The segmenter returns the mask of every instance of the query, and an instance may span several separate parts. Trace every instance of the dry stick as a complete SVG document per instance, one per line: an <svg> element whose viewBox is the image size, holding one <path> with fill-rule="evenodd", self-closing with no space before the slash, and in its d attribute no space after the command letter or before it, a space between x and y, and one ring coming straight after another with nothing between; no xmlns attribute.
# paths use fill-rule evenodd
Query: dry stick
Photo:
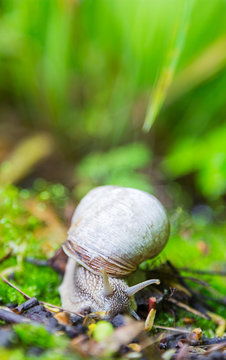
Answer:
<svg viewBox="0 0 226 360"><path fill-rule="evenodd" d="M164 326L154 325L155 328L166 330L173 331L179 333L187 333L185 334L192 332L184 329L169 327Z"/></svg>
<svg viewBox="0 0 226 360"><path fill-rule="evenodd" d="M29 323L30 321L30 320L26 318L11 311L3 309L0 309L0 319L8 323Z"/></svg>
<svg viewBox="0 0 226 360"><path fill-rule="evenodd" d="M10 257L13 251L11 248L10 251L4 256L0 259L0 263L2 263Z"/></svg>
<svg viewBox="0 0 226 360"><path fill-rule="evenodd" d="M197 310L192 308L191 307L176 300L172 298L168 298L167 301L171 302L178 306L179 307L183 308L190 312L203 318L207 319L209 318ZM0 279L1 277L2 281L9 285L9 286L13 288L23 295L25 299L29 300L31 297L25 293L17 287L10 282L3 276L0 273ZM56 308L63 311L69 312L69 313L77 315L81 317L85 317L82 314L65 310L62 308L56 305L53 305L49 303L43 301L39 301L41 304L55 308Z"/></svg>
<svg viewBox="0 0 226 360"><path fill-rule="evenodd" d="M63 308L56 305L51 304L43 301L39 301L41 304L54 308L58 309L62 311L67 312L71 314L80 316L80 317L84 318L85 316L79 313L74 312L63 309Z"/></svg>
<svg viewBox="0 0 226 360"><path fill-rule="evenodd" d="M203 286L210 287L210 284L205 281L199 279L193 278L195 277L185 276L181 276L181 278L185 280L189 280Z"/></svg>
<svg viewBox="0 0 226 360"><path fill-rule="evenodd" d="M0 277L4 283L5 283L16 290L23 295L23 297L27 300L29 300L31 297L30 296L26 294L21 290L10 282L2 275L0 273Z"/></svg>
<svg viewBox="0 0 226 360"><path fill-rule="evenodd" d="M188 344L183 344L182 347L181 347L176 355L176 360L180 360L187 359L189 356Z"/></svg>
<svg viewBox="0 0 226 360"><path fill-rule="evenodd" d="M226 345L226 341L224 342L223 342L219 344L217 344L211 345L210 349L209 349L204 353L207 354L211 354L212 351L216 351L220 350L220 349L225 347Z"/></svg>
<svg viewBox="0 0 226 360"><path fill-rule="evenodd" d="M180 277L180 281L185 288L188 289L194 298L195 300L195 298L202 304L203 304L205 308L207 303L203 302L203 299L191 289L183 278L180 274L178 269L173 266L170 261L167 261L167 263L170 268L173 272L174 274ZM194 314L195 312L199 317L201 313L203 316L203 313L199 312L199 311L188 306L187 307L187 308L185 307L186 305L178 301L178 306L182 307L186 309L190 308L191 310L192 308ZM208 319L208 317L205 317L205 319ZM176 301L175 298L174 300ZM180 304L182 305L179 305Z"/></svg>
<svg viewBox="0 0 226 360"><path fill-rule="evenodd" d="M178 306L179 307L183 308L188 311L192 313L205 319L209 319L210 318L199 311L181 302L176 300L177 299L171 298L169 298L167 299L166 300Z"/></svg>
<svg viewBox="0 0 226 360"><path fill-rule="evenodd" d="M16 290L21 294L22 294L25 299L27 300L31 299L31 297L25 293L9 281L2 275L0 273L0 277L4 283L5 283ZM47 306L54 308L56 308L62 311L68 312L74 315L77 315L81 317L85 317L82 314L66 310L56 305L51 304L43 301L39 301L39 303L40 303Z"/></svg>
<svg viewBox="0 0 226 360"><path fill-rule="evenodd" d="M208 270L210 271L206 270L200 270L185 268L179 268L179 270L187 272L194 273L202 275L220 276L226 276L226 272L224 271L216 271Z"/></svg>
<svg viewBox="0 0 226 360"><path fill-rule="evenodd" d="M209 317L195 309L171 297L172 298L167 298L164 300L171 302L179 307L183 308L192 313L198 316L202 317L206 319L209 319ZM158 289L154 287L156 293L163 297L163 293Z"/></svg>

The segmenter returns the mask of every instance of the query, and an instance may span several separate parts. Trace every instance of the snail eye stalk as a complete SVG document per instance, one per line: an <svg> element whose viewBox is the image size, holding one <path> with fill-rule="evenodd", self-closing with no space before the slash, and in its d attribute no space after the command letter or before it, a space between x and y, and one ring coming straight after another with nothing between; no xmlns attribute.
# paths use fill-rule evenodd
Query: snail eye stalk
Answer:
<svg viewBox="0 0 226 360"><path fill-rule="evenodd" d="M141 319L136 312L132 309L130 309L130 313L132 317L133 316L136 320L141 320Z"/></svg>
<svg viewBox="0 0 226 360"><path fill-rule="evenodd" d="M107 274L105 270L106 269L102 269L101 271L103 278L103 282L104 288L103 293L104 297L108 296L113 294L113 290L109 282L109 279Z"/></svg>
<svg viewBox="0 0 226 360"><path fill-rule="evenodd" d="M158 284L158 285L160 284L160 280L158 279L151 279L146 281L145 281L138 284L134 286L128 288L126 291L127 296L130 297L132 296L144 288L150 285L154 284Z"/></svg>

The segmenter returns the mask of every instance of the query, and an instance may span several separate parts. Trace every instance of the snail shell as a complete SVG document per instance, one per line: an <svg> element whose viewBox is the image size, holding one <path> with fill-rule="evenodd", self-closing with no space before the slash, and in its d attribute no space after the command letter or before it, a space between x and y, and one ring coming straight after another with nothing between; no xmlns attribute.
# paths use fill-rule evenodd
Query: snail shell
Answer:
<svg viewBox="0 0 226 360"><path fill-rule="evenodd" d="M81 201L76 209L72 219L72 223L68 233L68 237L63 246L64 252L90 271L96 274L100 274L103 268L109 276L114 277L122 277L127 275L136 270L139 264L146 259L154 258L164 248L169 236L169 223L167 215L161 203L153 196L142 191L136 189L114 186L102 186L91 190Z"/></svg>

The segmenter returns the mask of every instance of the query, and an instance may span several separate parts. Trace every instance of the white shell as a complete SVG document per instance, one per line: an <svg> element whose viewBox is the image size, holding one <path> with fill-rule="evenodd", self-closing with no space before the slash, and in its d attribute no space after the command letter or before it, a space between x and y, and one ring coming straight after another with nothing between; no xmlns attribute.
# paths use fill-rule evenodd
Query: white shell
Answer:
<svg viewBox="0 0 226 360"><path fill-rule="evenodd" d="M142 261L156 256L164 248L169 236L169 223L167 215L162 205L155 197L144 192L136 189L114 186L102 186L91 190L81 201L75 211L72 219L72 223L68 233L68 240L64 243L63 248L67 255L74 258L78 262L89 270L97 274L101 273L101 269L105 269L109 275L119 277L124 276L134 271Z"/></svg>

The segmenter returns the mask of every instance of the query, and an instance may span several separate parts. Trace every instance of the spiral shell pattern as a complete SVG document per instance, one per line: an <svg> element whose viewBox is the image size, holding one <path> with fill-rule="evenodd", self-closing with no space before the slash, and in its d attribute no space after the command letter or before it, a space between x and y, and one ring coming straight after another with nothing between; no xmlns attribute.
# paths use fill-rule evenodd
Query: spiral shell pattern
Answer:
<svg viewBox="0 0 226 360"><path fill-rule="evenodd" d="M153 258L158 255L165 245L168 239L170 227L166 211L159 201L153 196L145 192L135 189L116 186L101 186L93 189L81 200L74 213L66 242L64 243L63 248L66 254L95 274L99 274L103 268L110 276L117 277L122 277L127 275L136 270L139 264L144 260Z"/></svg>

